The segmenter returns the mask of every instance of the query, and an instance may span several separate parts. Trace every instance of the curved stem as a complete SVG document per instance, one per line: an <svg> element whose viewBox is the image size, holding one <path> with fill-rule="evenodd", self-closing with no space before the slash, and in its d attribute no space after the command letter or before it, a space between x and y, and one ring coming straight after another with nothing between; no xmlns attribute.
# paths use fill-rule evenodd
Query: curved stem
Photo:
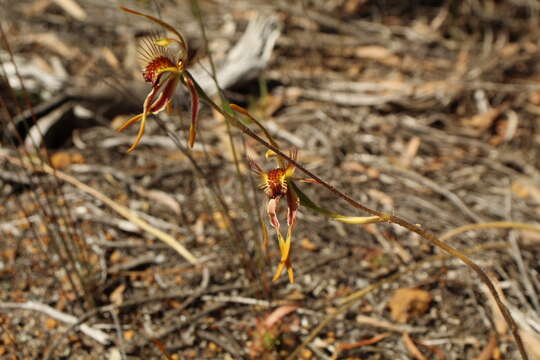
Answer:
<svg viewBox="0 0 540 360"><path fill-rule="evenodd" d="M516 342L521 356L523 360L528 360L528 356L525 349L521 338L518 332L518 328L510 313L502 301L493 284L487 275L479 266L463 253L446 244L430 233L398 217L380 212L364 206L308 170L277 147L269 143L255 133L240 121L223 110L211 99L207 96L190 73L186 71L186 76L191 78L201 98L222 115L245 134L288 161L301 171L340 198L344 200L353 207L380 218L381 220L396 224L409 230L416 233L436 246L442 249L451 255L457 257L474 271L486 285L494 298L498 307L509 327Z"/></svg>

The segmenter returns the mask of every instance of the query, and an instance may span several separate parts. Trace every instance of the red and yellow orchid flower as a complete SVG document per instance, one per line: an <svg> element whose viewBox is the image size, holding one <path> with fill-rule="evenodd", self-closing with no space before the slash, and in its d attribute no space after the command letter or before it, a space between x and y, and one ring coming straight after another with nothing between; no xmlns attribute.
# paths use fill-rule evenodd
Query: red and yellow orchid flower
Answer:
<svg viewBox="0 0 540 360"><path fill-rule="evenodd" d="M279 167L266 172L254 161L250 159L250 166L253 171L261 177L261 186L268 198L267 211L271 224L275 229L277 233L281 256L280 263L272 281L277 281L285 268L288 274L290 283L294 283L294 273L291 261L291 242L292 234L296 221L296 216L299 205L299 199L289 182L294 174L295 167L292 163L288 163L286 167ZM288 211L287 212L287 221L288 229L286 238L284 239L280 231L280 223L277 214L279 201L282 197L286 197ZM293 150L289 156L296 161L297 155L297 151Z"/></svg>
<svg viewBox="0 0 540 360"><path fill-rule="evenodd" d="M153 36L144 41L139 53L143 62L142 74L145 81L151 83L152 87L143 104L143 112L132 117L119 127L117 131L122 131L140 120L140 126L136 139L127 152L133 151L140 142L145 130L146 120L149 115L156 115L166 109L170 110L174 93L180 81L186 85L191 95L191 123L188 143L191 148L195 142L196 134L197 120L200 104L198 93L191 77L187 75L185 70L188 58L188 46L182 34L170 25L155 17L120 6L125 12L144 17L156 23L166 30L174 34L175 38ZM173 43L180 48L177 55L173 55L168 47Z"/></svg>

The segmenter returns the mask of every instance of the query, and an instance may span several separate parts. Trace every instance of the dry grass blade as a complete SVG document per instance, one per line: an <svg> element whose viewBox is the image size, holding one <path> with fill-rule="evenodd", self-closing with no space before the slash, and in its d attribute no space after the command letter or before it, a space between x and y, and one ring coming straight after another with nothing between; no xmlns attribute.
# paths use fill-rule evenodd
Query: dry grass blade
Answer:
<svg viewBox="0 0 540 360"><path fill-rule="evenodd" d="M73 185L109 206L112 209L122 216L148 233L154 236L172 248L193 265L196 266L200 265L198 259L187 250L187 249L171 236L152 226L140 218L130 210L114 201L98 191L79 181L75 178L58 170L56 170L45 164L37 164L38 169L48 174L56 177ZM23 162L16 159L0 155L15 165L32 169L31 165Z"/></svg>

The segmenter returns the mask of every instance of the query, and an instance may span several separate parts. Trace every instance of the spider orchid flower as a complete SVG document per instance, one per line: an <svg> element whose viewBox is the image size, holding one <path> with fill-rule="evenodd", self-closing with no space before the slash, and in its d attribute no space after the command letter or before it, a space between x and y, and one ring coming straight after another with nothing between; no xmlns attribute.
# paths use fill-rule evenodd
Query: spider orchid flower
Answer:
<svg viewBox="0 0 540 360"><path fill-rule="evenodd" d="M123 7L119 7L125 12L144 17L156 23L166 30L174 34L173 38L153 36L145 40L139 52L143 65L142 74L145 81L151 83L151 89L144 102L143 113L133 116L116 130L121 131L140 121L140 126L136 139L128 150L129 153L134 150L140 142L144 134L146 122L149 115L156 115L166 109L171 110L174 93L179 82L184 82L191 95L191 123L188 143L192 148L195 141L200 100L194 82L185 70L188 58L188 46L182 34L168 24L157 18ZM173 44L179 47L178 53L174 56L169 46Z"/></svg>
<svg viewBox="0 0 540 360"><path fill-rule="evenodd" d="M286 167L281 167L265 172L255 161L250 160L250 166L253 172L260 176L262 181L260 186L268 197L267 210L271 225L276 229L281 256L280 263L272 281L278 280L285 268L288 274L290 283L294 283L294 273L291 261L291 244L292 232L295 226L297 210L299 205L299 200L294 190L290 184L295 171L295 167L292 163L288 163ZM277 215L279 200L285 196L287 203L287 221L288 229L286 238L284 239L280 231L280 223ZM297 157L297 151L295 150L289 155L294 161Z"/></svg>

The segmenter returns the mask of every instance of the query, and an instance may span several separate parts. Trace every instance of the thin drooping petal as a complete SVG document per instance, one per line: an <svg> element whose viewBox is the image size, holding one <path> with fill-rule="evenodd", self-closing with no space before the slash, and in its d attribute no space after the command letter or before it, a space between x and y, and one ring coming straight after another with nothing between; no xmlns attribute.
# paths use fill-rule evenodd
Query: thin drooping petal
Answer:
<svg viewBox="0 0 540 360"><path fill-rule="evenodd" d="M137 136L134 142L131 146L127 151L130 152L132 152L138 145L142 139L145 130L145 126L147 115L146 113L143 113L141 118L141 122Z"/></svg>
<svg viewBox="0 0 540 360"><path fill-rule="evenodd" d="M194 144L196 136L198 115L200 108L200 99L192 79L188 76L184 76L185 81L191 95L191 122L189 134L189 146L192 148Z"/></svg>
<svg viewBox="0 0 540 360"><path fill-rule="evenodd" d="M128 152L133 151L140 142L144 134L146 119L150 106L157 91L159 87L153 87L151 92L147 96L144 103L143 108L143 113L135 116L130 119L117 130L122 131L134 123L140 120L141 124L136 138L134 142L128 150Z"/></svg>
<svg viewBox="0 0 540 360"><path fill-rule="evenodd" d="M293 229L289 228L286 239L284 240L280 232L278 230L278 239L281 255L280 262L272 280L273 281L277 281L286 267L290 283L294 283L294 272L290 258L291 256L291 244L292 230Z"/></svg>
<svg viewBox="0 0 540 360"><path fill-rule="evenodd" d="M284 240L280 232L278 231L277 230L278 242L279 246L281 255L280 262L273 277L272 281L277 281L280 277L285 267L285 261L283 261L283 249L285 241Z"/></svg>
<svg viewBox="0 0 540 360"><path fill-rule="evenodd" d="M292 187L293 186L288 186L288 190L286 194L288 208L287 219L287 223L289 227L290 227L294 226L296 219L297 210L299 206L299 199L296 193Z"/></svg>
<svg viewBox="0 0 540 360"><path fill-rule="evenodd" d="M279 233L280 224L277 215L277 207L279 198L272 198L274 199L269 199L267 206L267 211L272 225Z"/></svg>
<svg viewBox="0 0 540 360"><path fill-rule="evenodd" d="M128 120L118 128L117 127L117 131L121 131L120 132L124 130L130 126L134 123L138 121L142 118L142 114L139 114L134 116Z"/></svg>
<svg viewBox="0 0 540 360"><path fill-rule="evenodd" d="M251 170L258 175L261 176L265 173L264 172L260 166L259 167L258 163L249 157L248 158L248 162Z"/></svg>
<svg viewBox="0 0 540 360"><path fill-rule="evenodd" d="M134 150L140 142L144 134L146 121L148 114L152 111L152 107L155 102L154 98L158 91L163 87L163 83L162 83L155 86L153 86L151 92L147 96L144 102L143 107L143 111L141 119L141 124L136 138L133 144L128 150L129 153ZM158 99L162 97L163 91ZM168 82L164 84L168 85Z"/></svg>

